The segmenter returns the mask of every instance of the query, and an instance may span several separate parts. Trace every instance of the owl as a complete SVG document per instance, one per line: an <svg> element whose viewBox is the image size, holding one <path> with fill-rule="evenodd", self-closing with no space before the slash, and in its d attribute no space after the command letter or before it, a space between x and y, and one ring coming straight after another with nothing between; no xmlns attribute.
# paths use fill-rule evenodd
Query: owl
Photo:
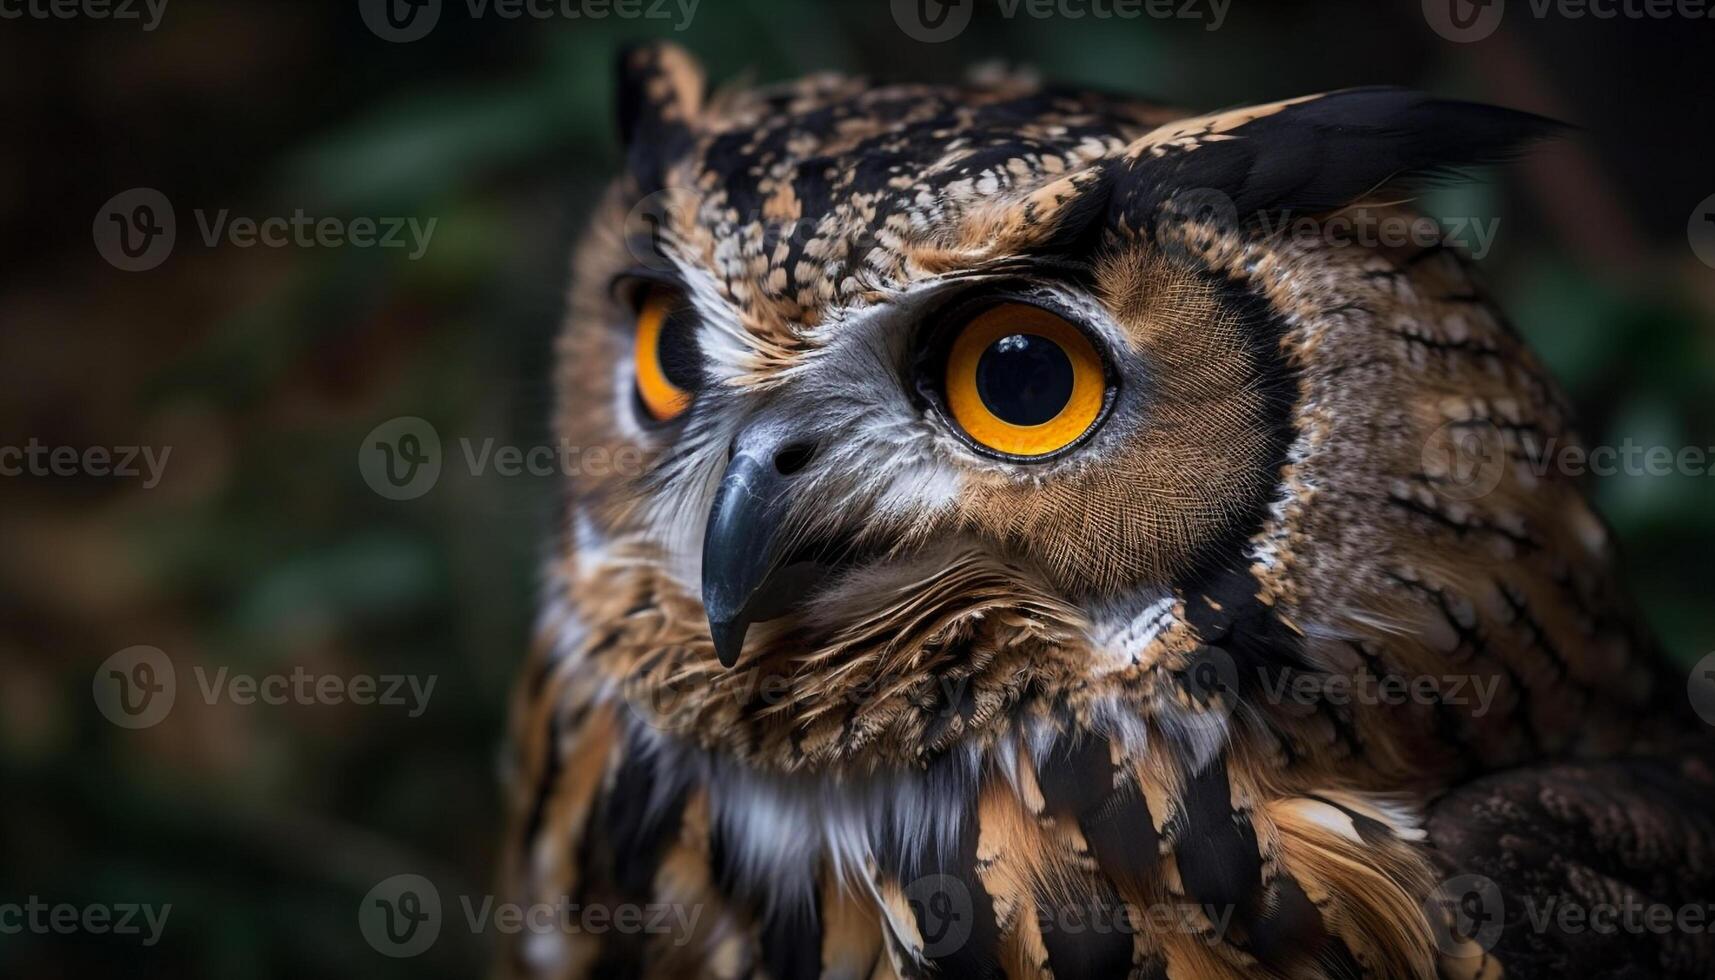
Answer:
<svg viewBox="0 0 1715 980"><path fill-rule="evenodd" d="M1610 536L1579 490L1540 458L1570 436L1567 402L1454 246L1416 230L1412 187L1507 155L1555 128L1541 117L1384 87L1341 91L1205 114L998 73L963 86L883 84L835 75L713 93L686 51L651 45L621 55L617 111L626 157L577 252L558 364L557 435L586 461L566 484L536 643L517 687L508 759L509 823L498 888L531 913L501 944L499 973L519 977L1016 978L1715 977L1715 942L1705 930L1594 929L1604 907L1685 908L1715 896L1715 754L1684 693L1616 584Z"/></svg>

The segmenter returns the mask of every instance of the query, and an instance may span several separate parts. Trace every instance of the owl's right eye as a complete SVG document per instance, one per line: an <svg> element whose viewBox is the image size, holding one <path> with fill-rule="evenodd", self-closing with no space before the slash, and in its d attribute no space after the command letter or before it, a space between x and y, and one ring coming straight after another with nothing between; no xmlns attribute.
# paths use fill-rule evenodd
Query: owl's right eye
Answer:
<svg viewBox="0 0 1715 980"><path fill-rule="evenodd" d="M937 369L929 368L943 411L968 444L981 453L1016 462L1037 462L1067 451L1095 429L1111 400L1112 389L1105 361L1083 330L1050 309L1027 302L1002 299L967 317L951 316L953 328Z"/></svg>
<svg viewBox="0 0 1715 980"><path fill-rule="evenodd" d="M650 420L661 424L679 418L689 407L701 380L700 355L691 308L680 290L652 284L643 295L638 307L634 343L634 355L637 401Z"/></svg>

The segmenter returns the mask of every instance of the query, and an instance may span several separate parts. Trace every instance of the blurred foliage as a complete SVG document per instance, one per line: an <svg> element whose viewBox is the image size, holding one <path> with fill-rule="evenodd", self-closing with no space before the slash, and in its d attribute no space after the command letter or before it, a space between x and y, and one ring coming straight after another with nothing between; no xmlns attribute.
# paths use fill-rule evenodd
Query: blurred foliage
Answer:
<svg viewBox="0 0 1715 980"><path fill-rule="evenodd" d="M483 969L486 942L463 928L457 897L486 892L499 826L495 768L509 683L527 642L539 563L555 530L556 483L544 477L474 477L453 460L461 437L530 447L547 441L549 348L561 306L566 253L595 191L612 171L610 66L618 44L654 32L696 49L715 78L782 78L821 68L944 80L985 58L1032 65L1048 78L1140 92L1203 108L1352 84L1391 82L1571 112L1583 122L1597 201L1548 194L1520 174L1431 196L1431 214L1498 216L1503 235L1485 264L1510 313L1569 389L1590 442L1715 446L1711 272L1689 254L1683 223L1707 187L1708 133L1689 135L1657 93L1707 91L1707 80L1672 75L1683 36L1601 24L1512 24L1491 47L1447 45L1425 29L1414 2L1236 4L1220 32L1195 22L999 19L987 3L958 41L934 47L905 40L882 3L704 0L690 29L619 21L472 21L452 2L436 32L415 44L386 44L363 29L354 5L174 0L156 33L112 23L7 22L0 46L0 75L25 133L0 162L6 288L0 298L5 444L173 446L167 479L155 489L95 478L2 481L0 753L7 802L0 814L0 900L171 903L170 925L156 948L121 937L0 936L0 976L459 976ZM1590 489L1621 538L1635 591L1675 656L1699 657L1715 635L1704 564L1715 543L1710 477L1596 479ZM248 214L435 218L433 245L418 262L391 250L208 248L195 238L192 208ZM421 719L384 707L204 705L191 671L285 672L300 664L321 674L433 674L435 697ZM103 264L89 244L89 218L114 192L158 186L179 206L180 248L160 270L129 276ZM435 948L417 960L389 961L366 946L357 928L358 903L374 883L406 870L437 881L449 919ZM179 703L164 724L122 731L91 710L91 674L110 653L141 642L166 649L179 669ZM387 501L365 486L355 461L362 437L382 420L422 415L440 431L449 463L437 488L413 502ZM1604 255L1577 246L1576 221L1604 205L1637 218L1630 246ZM1635 80L1592 85L1591 58L1633 66Z"/></svg>

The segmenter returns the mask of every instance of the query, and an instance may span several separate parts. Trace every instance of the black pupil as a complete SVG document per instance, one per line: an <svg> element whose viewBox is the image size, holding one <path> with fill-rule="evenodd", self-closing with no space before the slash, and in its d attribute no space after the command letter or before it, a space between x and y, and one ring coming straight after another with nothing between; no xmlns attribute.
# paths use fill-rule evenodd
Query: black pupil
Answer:
<svg viewBox="0 0 1715 980"><path fill-rule="evenodd" d="M693 315L688 307L678 306L667 314L658 339L657 358L663 374L673 385L683 391L695 391L701 384L701 357L696 340Z"/></svg>
<svg viewBox="0 0 1715 980"><path fill-rule="evenodd" d="M983 403L995 416L1013 425L1032 426L1046 423L1058 415L1070 400L1074 385L1074 369L1069 357L1060 345L1047 338L1032 334L1013 334L1001 338L989 346L980 357L976 370L977 391Z"/></svg>

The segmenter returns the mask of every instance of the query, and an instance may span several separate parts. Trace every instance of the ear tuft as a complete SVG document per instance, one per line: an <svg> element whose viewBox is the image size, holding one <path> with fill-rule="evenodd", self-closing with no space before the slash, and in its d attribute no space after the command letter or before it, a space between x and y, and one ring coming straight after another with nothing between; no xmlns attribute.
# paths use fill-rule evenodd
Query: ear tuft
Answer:
<svg viewBox="0 0 1715 980"><path fill-rule="evenodd" d="M684 49L667 41L631 46L620 53L617 74L617 118L620 138L630 169L647 194L659 188L665 163L681 153L689 143L692 124L701 111L704 97L704 75L701 65Z"/></svg>
<svg viewBox="0 0 1715 980"><path fill-rule="evenodd" d="M1553 135L1565 126L1542 116L1483 104L1440 99L1397 87L1346 90L1193 118L1162 126L1131 144L1117 176L1116 205L1133 224L1148 227L1165 204L1180 194L1218 192L1247 223L1261 216L1288 212L1309 213L1340 208L1382 187L1455 175L1465 168L1507 160L1528 142Z"/></svg>

